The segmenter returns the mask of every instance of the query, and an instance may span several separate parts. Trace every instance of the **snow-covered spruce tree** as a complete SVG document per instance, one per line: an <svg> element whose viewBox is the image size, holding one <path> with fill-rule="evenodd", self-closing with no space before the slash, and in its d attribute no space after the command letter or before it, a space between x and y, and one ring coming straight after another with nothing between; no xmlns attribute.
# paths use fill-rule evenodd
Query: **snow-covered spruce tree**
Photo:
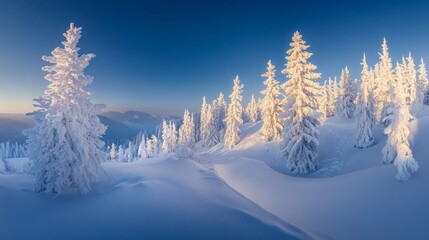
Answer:
<svg viewBox="0 0 429 240"><path fill-rule="evenodd" d="M208 127L207 118L207 109L208 107L206 102L206 98L204 95L201 108L200 121L200 138L203 142L203 143L207 142L207 131Z"/></svg>
<svg viewBox="0 0 429 240"><path fill-rule="evenodd" d="M183 122L179 129L179 136L177 153L180 159L181 158L192 158L193 156L194 147L195 139L193 116L190 115L188 110L185 110L183 120Z"/></svg>
<svg viewBox="0 0 429 240"><path fill-rule="evenodd" d="M325 81L323 85L321 87L321 93L319 97L318 104L319 107L318 110L321 114L321 116L319 119L320 123L322 124L326 121L327 117L327 111L328 97L328 92L327 81Z"/></svg>
<svg viewBox="0 0 429 240"><path fill-rule="evenodd" d="M281 136L281 132L283 128L282 118L281 120L280 114L283 110L281 102L279 98L280 93L280 89L279 82L275 78L275 65L272 64L270 59L268 62L267 72L261 75L267 79L263 82L266 87L265 90L261 91L264 96L262 100L260 106L262 114L262 120L263 124L261 130L264 137L265 141L279 140Z"/></svg>
<svg viewBox="0 0 429 240"><path fill-rule="evenodd" d="M170 127L167 123L165 119L163 119L162 126L162 152L163 154L167 154L171 152L170 145L170 136L171 130L170 132Z"/></svg>
<svg viewBox="0 0 429 240"><path fill-rule="evenodd" d="M403 57L403 64L396 63L396 66L394 72L393 80L389 90L390 99L393 99L394 97L395 92L401 91L404 98L405 103L406 102L407 90L406 92L405 84L406 72L407 72L405 59ZM390 103L383 108L383 113L384 117L382 120L382 122L386 127L389 126L394 119L395 106L392 100ZM404 87L400 89L396 89L397 85L398 79L401 81L401 86Z"/></svg>
<svg viewBox="0 0 429 240"><path fill-rule="evenodd" d="M207 118L208 124L207 139L206 146L213 146L217 144L218 142L218 132L216 123L214 119L214 116L216 112L216 109L212 107L213 106L209 104L208 106L207 113Z"/></svg>
<svg viewBox="0 0 429 240"><path fill-rule="evenodd" d="M213 101L212 105L213 117L212 124L214 125L213 128L215 129L216 133L213 140L216 144L222 141L223 141L225 132L226 130L226 125L224 121L226 116L227 109L227 105L224 99L224 96L222 92L221 92L216 100Z"/></svg>
<svg viewBox="0 0 429 240"><path fill-rule="evenodd" d="M319 141L319 123L318 118L320 114L317 112L318 106L317 101L320 95L320 85L313 80L320 78L320 74L314 71L318 68L307 60L313 55L307 51L308 47L299 32L295 32L290 45L292 47L287 52L285 68L282 73L287 75L288 80L282 85L282 89L286 93L285 102L285 118L281 149L282 154L286 160L286 165L289 170L297 174L302 174L318 169L317 156Z"/></svg>
<svg viewBox="0 0 429 240"><path fill-rule="evenodd" d="M167 154L172 152L175 150L176 146L177 138L176 133L176 129L175 124L171 122L171 121L167 124L165 120L163 121L162 140L162 152L163 154Z"/></svg>
<svg viewBox="0 0 429 240"><path fill-rule="evenodd" d="M410 52L409 55L406 59L406 63L404 63L405 73L406 71L406 76L404 79L404 85L406 93L406 100L408 105L413 106L416 100L417 96L417 75L415 67L414 59L412 57Z"/></svg>
<svg viewBox="0 0 429 240"><path fill-rule="evenodd" d="M346 67L346 68L342 70L340 84L340 90L338 98L336 102L336 116L344 118L349 118L353 117L353 115L355 108L354 100L353 85L350 79L350 77L348 67Z"/></svg>
<svg viewBox="0 0 429 240"><path fill-rule="evenodd" d="M423 94L423 99L422 101L424 105L429 105L429 84L427 72L425 64L423 58L421 58L421 60L418 71L418 82L419 88L422 87L424 88L420 89L419 89Z"/></svg>
<svg viewBox="0 0 429 240"><path fill-rule="evenodd" d="M330 76L328 79L328 81L326 87L326 117L330 117L334 116L335 110L335 89L334 82Z"/></svg>
<svg viewBox="0 0 429 240"><path fill-rule="evenodd" d="M138 159L147 158L146 149L146 135L144 134L143 133L141 139L138 149Z"/></svg>
<svg viewBox="0 0 429 240"><path fill-rule="evenodd" d="M336 104L336 103L339 98L340 94L340 84L338 80L337 81L337 77L334 77L333 87L334 93L334 109ZM336 109L335 110L336 112Z"/></svg>
<svg viewBox="0 0 429 240"><path fill-rule="evenodd" d="M383 111L388 108L391 102L390 91L390 87L393 83L393 71L392 62L388 51L387 42L384 37L382 47L382 53L379 53L380 57L380 61L378 65L376 80L377 87L375 92L376 106L376 110L375 115L377 123L382 123L383 119L385 119L387 112Z"/></svg>
<svg viewBox="0 0 429 240"><path fill-rule="evenodd" d="M361 74L361 84L358 96L356 112L355 111L357 126L357 135L355 145L356 148L367 148L374 145L374 139L372 133L372 129L374 122L374 116L372 110L373 109L369 91L370 91L369 87L370 75L369 69L367 64L365 54L361 64L363 67Z"/></svg>
<svg viewBox="0 0 429 240"><path fill-rule="evenodd" d="M258 111L258 121L261 120L262 120L262 106L261 108L262 102L262 100L259 96L257 101Z"/></svg>
<svg viewBox="0 0 429 240"><path fill-rule="evenodd" d="M404 91L404 79L402 74L397 72L395 75L395 83L392 85L391 90L393 114L391 116L391 124L384 130L388 137L386 145L383 149L383 163L387 164L394 163L398 170L396 177L397 181L404 181L409 179L410 175L409 170L412 172L416 172L419 167L417 162L413 157L408 138L410 133L409 126L409 122L412 117L409 111L409 107L406 103L406 97Z"/></svg>
<svg viewBox="0 0 429 240"><path fill-rule="evenodd" d="M126 157L124 149L122 145L120 145L118 149L118 162L124 162L126 161Z"/></svg>
<svg viewBox="0 0 429 240"><path fill-rule="evenodd" d="M352 97L354 105L356 108L357 102L357 96L360 89L360 87L358 79L355 79L353 82L353 84L352 89L353 89L352 93Z"/></svg>
<svg viewBox="0 0 429 240"><path fill-rule="evenodd" d="M176 150L177 146L178 139L177 138L177 133L176 124L174 122L170 122L170 135L169 133L170 139L170 146L171 152L174 152Z"/></svg>
<svg viewBox="0 0 429 240"><path fill-rule="evenodd" d="M114 143L112 143L110 150L109 156L110 154L110 159L112 160L116 159L117 155L116 151L116 147Z"/></svg>
<svg viewBox="0 0 429 240"><path fill-rule="evenodd" d="M155 151L158 140L156 136L154 135L152 135L151 138L146 141L146 152L147 158L151 158L155 155Z"/></svg>
<svg viewBox="0 0 429 240"><path fill-rule="evenodd" d="M375 77L375 73L371 66L369 69L369 80L368 82L369 98L372 103L371 110L374 116L374 125L376 122L376 115L375 117L376 111L376 102L375 95L377 86L376 84Z"/></svg>
<svg viewBox="0 0 429 240"><path fill-rule="evenodd" d="M128 143L128 147L125 152L126 152L126 158L127 162L133 162L134 160L134 146L132 141L129 141Z"/></svg>
<svg viewBox="0 0 429 240"><path fill-rule="evenodd" d="M419 66L418 73L418 86L417 97L416 101L419 103L427 105L429 104L429 94L428 90L429 82L427 77L427 73L424 61L423 62L423 58L421 58L421 62ZM418 106L416 107L420 108L423 106Z"/></svg>
<svg viewBox="0 0 429 240"><path fill-rule="evenodd" d="M96 56L92 54L84 54L79 56L77 44L81 36L81 28L76 28L72 23L69 30L64 35L67 40L61 43L65 46L59 47L52 51L52 56L43 56L43 60L53 64L42 69L49 73L45 77L50 83L42 97L35 99L35 106L40 109L30 114L36 122L35 127L26 131L27 138L27 146L30 158L33 162L33 169L36 179L36 191L61 194L68 188L77 188L82 193L90 192L90 183L96 181L101 171L100 162L107 159L107 155L103 150L104 143L100 138L105 133L106 127L101 124L97 115L101 112L102 106L91 103L90 94L86 87L92 82L93 78L84 74L84 70L89 64L89 60Z"/></svg>
<svg viewBox="0 0 429 240"><path fill-rule="evenodd" d="M245 110L248 118L249 122L256 122L258 119L258 106L253 94L252 93L251 100L247 106Z"/></svg>
<svg viewBox="0 0 429 240"><path fill-rule="evenodd" d="M234 80L233 92L229 95L230 99L230 103L227 111L227 115L225 120L226 126L226 130L224 138L225 148L229 150L233 149L240 139L240 130L238 126L243 123L242 116L243 109L241 104L242 98L241 92L242 94L243 85L241 84L238 75Z"/></svg>
<svg viewBox="0 0 429 240"><path fill-rule="evenodd" d="M160 144L159 138L155 135L152 135L151 139L153 146L153 152L152 156L158 156L160 152L161 147Z"/></svg>

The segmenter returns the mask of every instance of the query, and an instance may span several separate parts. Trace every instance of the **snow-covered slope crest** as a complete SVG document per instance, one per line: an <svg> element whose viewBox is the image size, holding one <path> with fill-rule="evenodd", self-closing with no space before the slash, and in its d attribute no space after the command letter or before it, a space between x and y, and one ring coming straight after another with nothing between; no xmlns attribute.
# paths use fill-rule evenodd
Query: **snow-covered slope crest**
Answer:
<svg viewBox="0 0 429 240"><path fill-rule="evenodd" d="M2 239L147 239L313 239L301 230L273 215L232 189L214 174L212 170L202 168L192 161L168 157L128 163L109 162L102 164L111 177L95 185L88 195L70 194L62 195L54 198L50 195L35 194L33 190L33 177L27 173L0 175L0 229Z"/></svg>

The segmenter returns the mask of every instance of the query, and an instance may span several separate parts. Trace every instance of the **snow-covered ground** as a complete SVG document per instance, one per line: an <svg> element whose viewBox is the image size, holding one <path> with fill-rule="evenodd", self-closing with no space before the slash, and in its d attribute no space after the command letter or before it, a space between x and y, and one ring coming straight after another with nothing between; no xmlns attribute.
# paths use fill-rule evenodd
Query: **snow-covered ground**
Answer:
<svg viewBox="0 0 429 240"><path fill-rule="evenodd" d="M93 186L93 190L88 195L71 194L55 197L43 194L34 194L32 185L33 177L28 174L19 173L0 175L0 239L145 239L312 239L307 234L270 213L232 189L211 171L201 168L191 160L179 160L168 157L128 163L107 162L103 165L109 175L101 182ZM8 159L12 162L17 159Z"/></svg>
<svg viewBox="0 0 429 240"><path fill-rule="evenodd" d="M374 130L376 145L367 149L357 149L353 147L355 135L355 124L353 120L330 119L322 126L319 156L321 167L317 172L302 176L292 176L285 168L281 158L278 154L278 142L264 143L258 131L262 123L246 124L242 126L242 141L231 151L226 151L219 145L209 149L198 149L195 160L180 160L172 155L129 163L105 162L103 166L109 176L102 179L100 183L94 184L92 191L87 195L69 194L57 196L33 193L33 177L25 171L28 167L25 159L9 159L7 166L15 172L0 176L0 227L1 239L126 239L313 239L428 239L427 225L429 194L428 188L429 178L428 149L426 145L429 140L429 109L425 109L416 120L411 123L414 134L412 140L412 149L421 169L407 182L397 182L394 177L396 170L393 165L383 165L381 150L386 141L380 126Z"/></svg>

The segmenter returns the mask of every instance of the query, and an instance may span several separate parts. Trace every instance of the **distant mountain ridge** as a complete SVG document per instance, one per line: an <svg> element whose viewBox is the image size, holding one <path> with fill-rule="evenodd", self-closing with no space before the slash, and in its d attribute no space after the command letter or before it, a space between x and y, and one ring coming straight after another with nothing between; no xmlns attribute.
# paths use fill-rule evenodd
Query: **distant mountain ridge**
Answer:
<svg viewBox="0 0 429 240"><path fill-rule="evenodd" d="M8 141L13 142L19 142L21 143L25 141L25 137L22 133L22 130L29 128L33 126L33 122L31 118L23 114L4 114L0 113L0 142L4 142Z"/></svg>
<svg viewBox="0 0 429 240"><path fill-rule="evenodd" d="M110 142L116 140L120 141L132 138L136 136L138 132L145 131L149 133L154 131L157 126L161 123L163 119L170 120L177 120L181 118L170 116L163 116L153 115L145 112L133 111L120 112L112 111L101 113L99 117L101 122L108 127L103 139ZM32 127L34 124L31 118L23 114L4 114L0 113L0 142L8 141L21 143L25 141L25 137L22 132L25 129Z"/></svg>

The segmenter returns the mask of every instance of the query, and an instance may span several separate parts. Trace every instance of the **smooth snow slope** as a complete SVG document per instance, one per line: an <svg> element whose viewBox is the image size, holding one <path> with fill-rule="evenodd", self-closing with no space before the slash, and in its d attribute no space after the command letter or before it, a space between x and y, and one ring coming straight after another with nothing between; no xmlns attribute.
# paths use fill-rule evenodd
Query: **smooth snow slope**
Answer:
<svg viewBox="0 0 429 240"><path fill-rule="evenodd" d="M321 129L321 143L319 155L321 169L315 173L300 177L290 175L285 168L282 160L278 153L278 143L264 143L258 131L260 123L243 125L242 129L244 138L233 152L225 152L218 147L210 150L211 154L201 154L201 160L213 165L218 175L226 181L229 185L248 198L275 215L309 233L317 234L322 239L429 239L427 220L429 216L429 165L428 161L429 151L427 144L429 140L429 112L426 108L415 121L410 122L415 134L412 138L412 147L414 155L421 167L408 182L397 182L394 178L397 169L392 165L382 165L382 151L386 141L381 127L374 129L377 145L367 149L357 149L353 147L355 136L355 124L353 120L329 119Z"/></svg>
<svg viewBox="0 0 429 240"><path fill-rule="evenodd" d="M107 162L103 165L110 177L95 185L90 193L86 195L72 194L55 197L44 194L34 194L32 185L33 177L27 174L17 174L0 175L0 240L17 239L185 239L312 239L304 232L274 216L233 190L209 170L204 170L190 160L164 159L153 159L128 163ZM11 158L9 162L16 160Z"/></svg>

